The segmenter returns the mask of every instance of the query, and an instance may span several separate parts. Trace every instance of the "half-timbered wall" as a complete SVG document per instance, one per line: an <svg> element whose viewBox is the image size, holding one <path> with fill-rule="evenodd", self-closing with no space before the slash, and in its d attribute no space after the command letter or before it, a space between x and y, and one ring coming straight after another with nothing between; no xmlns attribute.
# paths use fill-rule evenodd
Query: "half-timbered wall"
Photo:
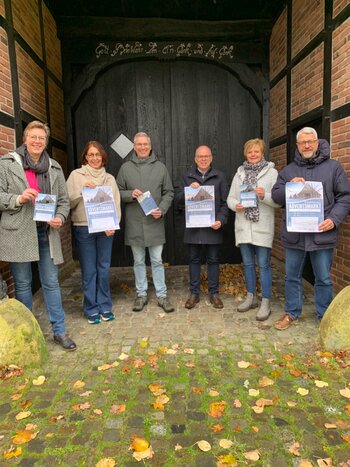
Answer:
<svg viewBox="0 0 350 467"><path fill-rule="evenodd" d="M20 145L22 141L23 130L28 122L35 119L48 123L51 129L51 144L49 149L53 157L60 162L67 177L66 136L65 132L60 43L57 37L56 22L42 0L0 0L0 156ZM64 256L66 262L72 259L70 225L65 225L61 231ZM13 295L13 285L8 265L0 262L0 268L9 286L9 293Z"/></svg>
<svg viewBox="0 0 350 467"><path fill-rule="evenodd" d="M303 126L315 126L321 138L329 139L331 146L331 156L340 161L350 176L350 6L348 0L294 0L289 2L283 12L277 20L273 28L270 40L270 159L274 161L279 170L293 159L296 132ZM335 259L332 273L336 291L350 283L350 217L340 230L339 245L335 253ZM274 253L279 259L283 259L283 249L279 240L281 213L277 211L277 217Z"/></svg>

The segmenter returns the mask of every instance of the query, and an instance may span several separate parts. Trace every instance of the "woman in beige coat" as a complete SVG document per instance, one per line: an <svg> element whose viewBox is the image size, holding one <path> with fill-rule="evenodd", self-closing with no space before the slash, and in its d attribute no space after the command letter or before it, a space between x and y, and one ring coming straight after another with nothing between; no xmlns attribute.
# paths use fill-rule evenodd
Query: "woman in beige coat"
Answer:
<svg viewBox="0 0 350 467"><path fill-rule="evenodd" d="M270 261L270 255L274 234L274 208L279 207L271 198L271 190L277 178L277 172L274 167L274 163L264 160L265 144L263 140L256 138L247 141L244 146L244 153L246 160L238 169L233 179L227 202L229 208L236 212L235 223L235 236L236 244L240 249L243 262L247 291L246 299L238 307L238 311L243 312L258 306L256 294L255 256L259 267L262 294L262 302L256 316L256 320L266 320L270 314L270 303L272 280Z"/></svg>
<svg viewBox="0 0 350 467"><path fill-rule="evenodd" d="M114 177L106 172L105 167L107 160L107 155L101 144L96 141L90 141L86 145L81 156L82 166L71 173L67 181L67 188L70 202L73 230L82 272L82 280L84 297L83 306L84 314L90 324L99 324L101 320L108 321L114 319L110 292L109 275L113 242L114 230L108 230L101 232L89 233L82 193L84 187L94 188L98 186L111 186L119 222L121 216L119 191Z"/></svg>

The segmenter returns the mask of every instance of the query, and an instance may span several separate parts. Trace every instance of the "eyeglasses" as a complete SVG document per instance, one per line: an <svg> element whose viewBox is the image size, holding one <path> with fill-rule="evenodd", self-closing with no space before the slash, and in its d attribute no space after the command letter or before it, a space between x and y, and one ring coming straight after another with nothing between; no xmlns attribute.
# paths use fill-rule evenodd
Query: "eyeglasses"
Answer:
<svg viewBox="0 0 350 467"><path fill-rule="evenodd" d="M46 137L42 136L33 135L29 135L28 138L32 141L38 141L42 142L46 140Z"/></svg>
<svg viewBox="0 0 350 467"><path fill-rule="evenodd" d="M310 146L314 144L319 140L316 139L314 140L310 140L299 142L297 142L298 145L303 146Z"/></svg>
<svg viewBox="0 0 350 467"><path fill-rule="evenodd" d="M96 158L97 159L102 159L102 155L98 153L89 153L91 154L87 154L86 157L88 159Z"/></svg>
<svg viewBox="0 0 350 467"><path fill-rule="evenodd" d="M208 159L212 157L211 155L197 155L196 158L199 159Z"/></svg>
<svg viewBox="0 0 350 467"><path fill-rule="evenodd" d="M139 147L146 147L150 145L150 143L135 143L134 146Z"/></svg>

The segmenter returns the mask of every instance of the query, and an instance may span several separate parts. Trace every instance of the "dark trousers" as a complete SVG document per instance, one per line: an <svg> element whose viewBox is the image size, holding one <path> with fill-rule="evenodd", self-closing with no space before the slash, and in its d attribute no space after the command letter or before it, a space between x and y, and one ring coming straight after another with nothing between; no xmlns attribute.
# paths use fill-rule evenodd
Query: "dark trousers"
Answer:
<svg viewBox="0 0 350 467"><path fill-rule="evenodd" d="M201 262L202 250L204 249L206 254L208 277L208 288L210 296L218 294L219 286L219 252L220 244L208 244L204 245L200 244L189 244L189 264L190 286L190 294L198 296L200 291L200 284Z"/></svg>

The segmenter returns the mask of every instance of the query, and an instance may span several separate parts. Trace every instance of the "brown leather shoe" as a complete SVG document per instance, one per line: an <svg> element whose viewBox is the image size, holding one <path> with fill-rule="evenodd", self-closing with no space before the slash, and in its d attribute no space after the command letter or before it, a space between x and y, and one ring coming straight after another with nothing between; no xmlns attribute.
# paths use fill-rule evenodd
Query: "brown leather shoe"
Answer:
<svg viewBox="0 0 350 467"><path fill-rule="evenodd" d="M213 308L222 309L224 306L221 300L218 295L209 295L210 303L215 307Z"/></svg>
<svg viewBox="0 0 350 467"><path fill-rule="evenodd" d="M200 301L199 296L195 295L190 295L185 304L185 308L190 309L194 308L196 304Z"/></svg>
<svg viewBox="0 0 350 467"><path fill-rule="evenodd" d="M285 330L287 329L298 320L297 318L293 319L288 313L286 313L283 315L275 322L274 327L278 330Z"/></svg>

